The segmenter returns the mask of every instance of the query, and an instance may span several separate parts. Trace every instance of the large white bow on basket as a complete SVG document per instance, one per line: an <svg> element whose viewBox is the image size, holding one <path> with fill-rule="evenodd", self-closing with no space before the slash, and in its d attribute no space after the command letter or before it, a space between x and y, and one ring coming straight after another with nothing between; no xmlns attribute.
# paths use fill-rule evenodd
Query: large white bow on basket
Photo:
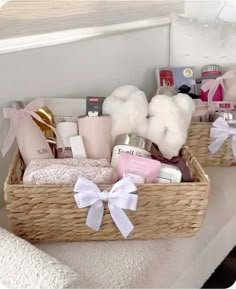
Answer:
<svg viewBox="0 0 236 289"><path fill-rule="evenodd" d="M233 154L236 159L236 128L233 128L229 127L229 125L226 120L225 120L221 117L220 117L216 119L216 120L213 124L213 128L211 128L210 135L211 137L215 139L209 146L209 148L210 152L214 154L215 153L221 148L225 141L229 138L231 138L231 145Z"/></svg>
<svg viewBox="0 0 236 289"><path fill-rule="evenodd" d="M123 210L123 209L127 209L135 211L137 206L138 196L132 193L137 192L137 188L129 177L122 179L114 184L110 192L106 191L101 192L97 185L85 178L79 177L75 185L74 190L75 194L74 195L75 201L79 208L91 207L90 208L87 216L86 225L94 230L98 231L101 225L104 212L104 206L103 202L108 202L108 207L112 218L114 222L122 234L125 239L133 229L135 227L133 225Z"/></svg>

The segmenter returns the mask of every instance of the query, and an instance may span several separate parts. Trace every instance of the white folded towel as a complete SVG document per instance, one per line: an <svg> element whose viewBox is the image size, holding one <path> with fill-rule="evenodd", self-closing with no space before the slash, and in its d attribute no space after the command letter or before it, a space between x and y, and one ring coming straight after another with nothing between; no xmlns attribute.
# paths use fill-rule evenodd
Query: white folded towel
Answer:
<svg viewBox="0 0 236 289"><path fill-rule="evenodd" d="M103 104L103 114L110 114L112 121L112 141L114 142L117 135L122 134L135 133L141 136L145 137L147 132L148 102L145 93L134 86L127 85L126 86L122 86L116 89L110 96L106 98Z"/></svg>
<svg viewBox="0 0 236 289"><path fill-rule="evenodd" d="M0 283L10 289L73 289L87 287L79 279L79 275L66 265L64 265L54 258L48 255L22 239L21 239L1 228L0 229Z"/></svg>
<svg viewBox="0 0 236 289"><path fill-rule="evenodd" d="M190 124L193 112L195 108L194 102L188 95L180 93L174 96L160 95L154 96L151 101L149 105L148 135L147 133L148 138L158 145L159 149L165 157L170 159L175 156L179 155L179 151L186 142L188 129Z"/></svg>

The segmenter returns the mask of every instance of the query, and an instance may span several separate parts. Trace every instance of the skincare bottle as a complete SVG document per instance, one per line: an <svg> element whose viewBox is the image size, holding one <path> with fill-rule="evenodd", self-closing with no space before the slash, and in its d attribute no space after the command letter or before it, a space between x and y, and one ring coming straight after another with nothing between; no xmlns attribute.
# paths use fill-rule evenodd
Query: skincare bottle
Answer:
<svg viewBox="0 0 236 289"><path fill-rule="evenodd" d="M24 116L26 117L22 117L19 121L16 138L18 146L24 161L27 166L31 160L36 159L41 159L54 158L50 147L44 135L39 128L36 123L32 120L31 116Z"/></svg>
<svg viewBox="0 0 236 289"><path fill-rule="evenodd" d="M30 115L26 115L19 118L17 123L16 136L17 143L19 150L26 165L28 165L31 160L36 159L41 159L54 158L53 154L47 141L44 135ZM15 102L11 104L12 109L13 108L19 109L23 108L23 103L19 102Z"/></svg>
<svg viewBox="0 0 236 289"><path fill-rule="evenodd" d="M71 122L61 122L56 125L56 129L59 134L60 134L61 138L61 140L57 139L57 158L72 158L73 156L71 147L70 138L78 135L78 128L77 123ZM63 150L63 146L64 144L64 148ZM62 140L63 144L61 142Z"/></svg>

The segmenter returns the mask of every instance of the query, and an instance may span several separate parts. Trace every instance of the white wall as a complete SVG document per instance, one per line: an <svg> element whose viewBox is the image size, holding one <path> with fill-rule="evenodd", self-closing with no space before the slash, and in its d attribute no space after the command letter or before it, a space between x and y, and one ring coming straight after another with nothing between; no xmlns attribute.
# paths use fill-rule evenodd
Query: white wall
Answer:
<svg viewBox="0 0 236 289"><path fill-rule="evenodd" d="M168 60L169 42L168 38L169 32L169 27L162 27L148 30L101 38L71 44L0 55L0 109L8 104L9 101L40 97L84 97L88 95L92 95L107 96L116 88L121 85L128 84L133 84L144 90L149 97L153 95L156 89L155 68L157 65L162 66L168 65ZM0 192L2 191L2 185L6 175L11 157L11 152L4 161L0 156ZM7 125L8 121L3 120L0 115L0 147L1 149L7 130ZM3 194L0 193L0 203L3 204Z"/></svg>
<svg viewBox="0 0 236 289"><path fill-rule="evenodd" d="M10 0L0 0L0 8L8 1Z"/></svg>
<svg viewBox="0 0 236 289"><path fill-rule="evenodd" d="M213 21L216 19L220 5L223 0L186 0L185 5L185 12L186 16L187 16L200 19L209 21L209 20Z"/></svg>

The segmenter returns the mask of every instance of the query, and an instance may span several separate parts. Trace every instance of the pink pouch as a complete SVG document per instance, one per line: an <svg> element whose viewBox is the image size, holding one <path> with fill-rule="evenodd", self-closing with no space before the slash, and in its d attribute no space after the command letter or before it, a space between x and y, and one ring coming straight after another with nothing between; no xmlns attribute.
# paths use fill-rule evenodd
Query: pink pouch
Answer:
<svg viewBox="0 0 236 289"><path fill-rule="evenodd" d="M119 179L129 176L133 181L135 183L152 183L157 182L157 177L159 173L161 165L159 161L147 158L135 156L127 154L122 154L118 157L117 164L117 174Z"/></svg>

